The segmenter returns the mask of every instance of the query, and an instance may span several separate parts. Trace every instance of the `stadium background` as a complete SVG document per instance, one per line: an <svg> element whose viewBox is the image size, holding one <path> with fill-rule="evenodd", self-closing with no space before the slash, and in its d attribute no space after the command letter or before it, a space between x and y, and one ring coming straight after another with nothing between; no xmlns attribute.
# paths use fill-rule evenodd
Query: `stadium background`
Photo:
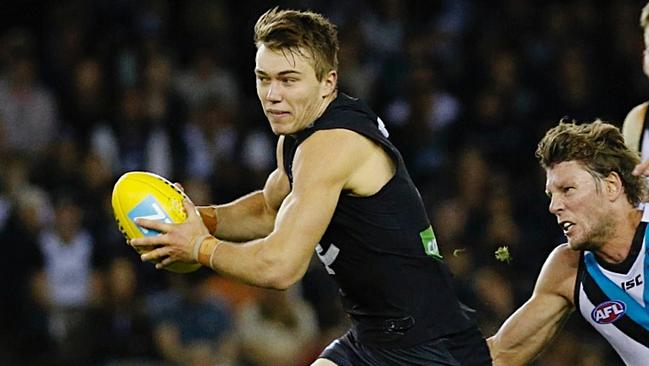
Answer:
<svg viewBox="0 0 649 366"><path fill-rule="evenodd" d="M258 16L272 5L265 1L100 0L51 2L28 1L0 3L0 246L0 297L0 365L84 365L306 365L345 325L334 287L321 266L315 262L302 282L286 293L260 290L235 284L206 271L184 276L155 271L125 245L111 217L109 198L113 182L126 170L150 170L182 183L196 203L225 202L260 186L274 163L274 141L254 93L252 26ZM424 198L444 256L453 269L461 300L476 310L482 330L489 336L530 294L544 257L564 238L547 209L543 173L532 156L540 136L564 115L582 122L600 118L619 125L631 107L647 99L647 81L641 70L642 32L638 23L643 1L415 1L277 1L280 6L320 11L340 27L340 90L367 100L385 121ZM573 315L566 328L534 365L613 365L621 362L595 332ZM493 254L499 246L508 246L514 259L509 264L496 261Z"/></svg>

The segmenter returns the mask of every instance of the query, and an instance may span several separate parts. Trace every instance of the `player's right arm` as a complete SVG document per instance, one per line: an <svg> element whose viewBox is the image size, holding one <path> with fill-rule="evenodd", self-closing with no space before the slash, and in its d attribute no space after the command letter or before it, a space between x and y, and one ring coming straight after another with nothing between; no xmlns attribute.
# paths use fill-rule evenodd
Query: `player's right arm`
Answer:
<svg viewBox="0 0 649 366"><path fill-rule="evenodd" d="M633 108L626 116L622 126L622 131L627 147L634 151L640 151L640 142L644 129L644 122L649 102L645 102ZM649 159L642 162L635 167L633 174L636 175L649 176Z"/></svg>
<svg viewBox="0 0 649 366"><path fill-rule="evenodd" d="M504 365L511 366L527 364L539 355L544 348L560 330L567 317L574 310L573 292L577 271L578 253L570 249L566 243L555 249L547 259L540 273L531 298L520 308L506 320L497 333L487 340L493 360L493 365Z"/></svg>
<svg viewBox="0 0 649 366"><path fill-rule="evenodd" d="M649 102L645 102L633 108L627 115L623 123L622 130L626 145L633 151L639 151L641 136L643 132L643 128L645 116Z"/></svg>
<svg viewBox="0 0 649 366"><path fill-rule="evenodd" d="M212 234L218 238L231 241L245 241L265 237L273 231L276 216L280 206L290 191L290 184L283 168L283 146L284 136L279 136L276 153L278 166L268 177L263 190L255 191L227 204L206 206L197 206L198 210L204 223Z"/></svg>

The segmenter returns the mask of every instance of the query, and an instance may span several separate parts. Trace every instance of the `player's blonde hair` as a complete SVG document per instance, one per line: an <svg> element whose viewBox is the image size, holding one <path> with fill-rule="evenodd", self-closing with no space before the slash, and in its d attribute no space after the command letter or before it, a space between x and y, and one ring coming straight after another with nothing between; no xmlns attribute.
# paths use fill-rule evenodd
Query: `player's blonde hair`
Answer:
<svg viewBox="0 0 649 366"><path fill-rule="evenodd" d="M608 176L611 172L615 172L620 176L628 201L635 206L647 198L647 184L645 178L632 175L633 168L640 162L639 154L626 146L623 135L617 127L611 124L598 120L591 123L579 124L564 118L554 127L548 131L539 143L535 154L543 168L548 169L559 163L569 161L577 161L582 163L587 171L597 179L601 179Z"/></svg>
<svg viewBox="0 0 649 366"><path fill-rule="evenodd" d="M339 47L336 26L323 16L309 11L279 10L276 6L260 16L254 28L254 41L257 48L264 45L272 50L285 50L299 54L312 60L317 79L321 81L325 74L338 68L338 53Z"/></svg>

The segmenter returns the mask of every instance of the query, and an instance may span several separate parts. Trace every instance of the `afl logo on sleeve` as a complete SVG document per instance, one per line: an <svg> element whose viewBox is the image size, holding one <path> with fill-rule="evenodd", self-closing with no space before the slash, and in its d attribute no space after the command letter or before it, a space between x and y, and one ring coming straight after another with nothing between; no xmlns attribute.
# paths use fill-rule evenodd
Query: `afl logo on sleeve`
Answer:
<svg viewBox="0 0 649 366"><path fill-rule="evenodd" d="M599 324L609 324L614 322L621 318L625 314L626 310L626 304L621 301L607 301L600 304L593 309L591 316L594 321Z"/></svg>

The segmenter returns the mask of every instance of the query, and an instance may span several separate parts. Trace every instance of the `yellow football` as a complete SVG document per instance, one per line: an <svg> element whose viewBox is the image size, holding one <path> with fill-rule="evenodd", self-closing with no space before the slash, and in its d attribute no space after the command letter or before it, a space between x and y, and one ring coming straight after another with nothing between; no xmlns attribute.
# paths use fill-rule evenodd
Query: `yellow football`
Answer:
<svg viewBox="0 0 649 366"><path fill-rule="evenodd" d="M115 183L112 194L112 205L115 219L120 230L127 240L148 236L159 235L158 231L152 230L136 225L134 219L141 218L163 221L169 223L183 223L188 217L181 201L187 196L165 178L149 172L133 171L123 174ZM180 273L186 273L198 270L202 265L177 262L165 268L170 271ZM136 249L140 255L154 248L147 249Z"/></svg>

